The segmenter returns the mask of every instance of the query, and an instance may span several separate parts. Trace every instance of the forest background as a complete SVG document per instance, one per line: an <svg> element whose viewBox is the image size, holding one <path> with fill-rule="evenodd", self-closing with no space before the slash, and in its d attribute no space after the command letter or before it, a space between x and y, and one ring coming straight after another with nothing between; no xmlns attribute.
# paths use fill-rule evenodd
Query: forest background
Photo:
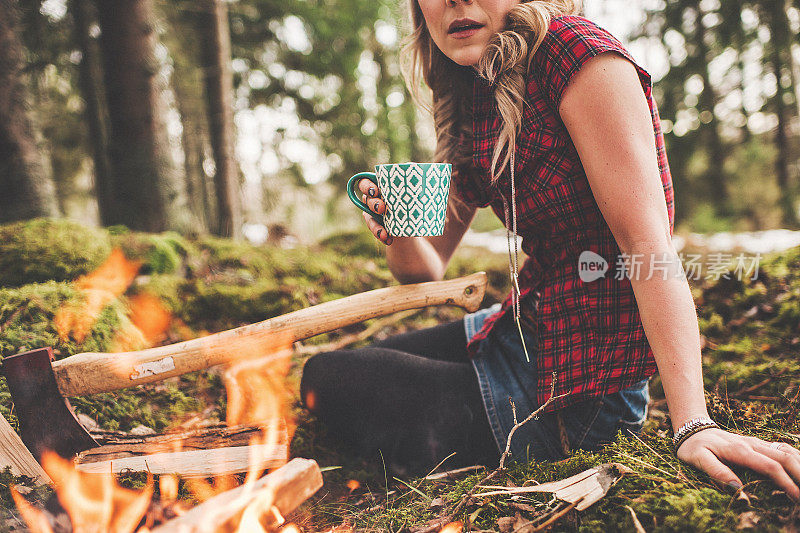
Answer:
<svg viewBox="0 0 800 533"><path fill-rule="evenodd" d="M430 160L434 143L430 117L414 105L399 74L398 52L407 28L406 2L398 0L0 0L0 223L42 216L63 216L90 225L124 225L134 230L246 236L255 243L292 236L300 242L314 242L329 234L364 224L342 190L348 177L377 163ZM584 14L619 37L653 77L676 193L676 233L798 228L800 100L800 2L779 0L640 0L633 2L587 0ZM478 218L474 229L501 228L490 212Z"/></svg>

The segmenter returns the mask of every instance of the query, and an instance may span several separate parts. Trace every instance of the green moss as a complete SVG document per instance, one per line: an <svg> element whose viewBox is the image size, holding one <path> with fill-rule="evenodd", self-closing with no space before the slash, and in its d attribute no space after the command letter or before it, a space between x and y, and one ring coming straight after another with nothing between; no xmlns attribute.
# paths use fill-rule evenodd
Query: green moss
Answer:
<svg viewBox="0 0 800 533"><path fill-rule="evenodd" d="M0 226L0 286L13 287L52 280L59 281L71 280L93 270L107 258L111 249L108 236L104 231L85 227L71 221L63 220L37 219Z"/></svg>
<svg viewBox="0 0 800 533"><path fill-rule="evenodd" d="M71 402L77 412L85 414L93 418L103 429L112 430L128 431L140 424L162 433L178 419L189 413L195 413L201 410L204 406L201 400L182 391L173 383L155 388L149 387L97 394L87 397L72 398Z"/></svg>
<svg viewBox="0 0 800 533"><path fill-rule="evenodd" d="M75 292L70 284L51 281L45 283L28 285L12 289L0 289L0 356L7 356L45 346L53 347L56 357L60 358L80 352L91 351L106 351L121 323L125 320L126 310L123 302L116 301L105 307L100 313L85 339L80 342L71 337L61 338L54 324L54 318L59 308L72 306L78 307L83 304L83 296Z"/></svg>
<svg viewBox="0 0 800 533"><path fill-rule="evenodd" d="M321 248L346 256L357 256L368 257L380 255L382 246L368 231L354 231L335 234L319 242Z"/></svg>
<svg viewBox="0 0 800 533"><path fill-rule="evenodd" d="M158 234L149 234L130 232L126 232L112 237L113 245L121 248L123 252L129 259L142 261L141 274L176 274L189 257L196 256L198 252L191 243L177 233L169 232Z"/></svg>

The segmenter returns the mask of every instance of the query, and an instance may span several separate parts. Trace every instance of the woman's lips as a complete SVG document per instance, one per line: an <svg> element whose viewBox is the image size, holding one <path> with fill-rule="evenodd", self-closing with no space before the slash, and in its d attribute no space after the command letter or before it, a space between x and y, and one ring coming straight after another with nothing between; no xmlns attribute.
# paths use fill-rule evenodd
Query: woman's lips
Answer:
<svg viewBox="0 0 800 533"><path fill-rule="evenodd" d="M483 26L478 27L473 27L453 32L448 35L456 39L465 39L471 37L483 28Z"/></svg>

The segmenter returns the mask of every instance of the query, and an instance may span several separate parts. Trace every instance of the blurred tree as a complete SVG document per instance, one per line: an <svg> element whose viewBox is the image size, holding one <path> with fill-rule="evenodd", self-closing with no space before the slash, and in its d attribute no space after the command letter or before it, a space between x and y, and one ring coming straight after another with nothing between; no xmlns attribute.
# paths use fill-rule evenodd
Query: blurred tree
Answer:
<svg viewBox="0 0 800 533"><path fill-rule="evenodd" d="M0 186L4 192L0 196L0 222L10 221L43 216L58 216L59 212L54 189L50 174L37 145L32 119L29 113L30 99L29 90L23 77L23 56L22 45L17 33L17 2L10 0L0 0Z"/></svg>
<svg viewBox="0 0 800 533"><path fill-rule="evenodd" d="M164 40L172 58L173 74L171 82L181 120L181 140L186 178L186 194L192 215L196 221L195 227L199 233L207 233L210 227L218 227L215 209L214 186L206 170L206 162L213 159L209 137L209 130L203 78L200 66L200 39L204 35L197 31L197 11L202 8L193 0L163 2L158 6L166 19L171 31L165 33Z"/></svg>
<svg viewBox="0 0 800 533"><path fill-rule="evenodd" d="M216 167L214 176L217 206L217 222L215 234L222 236L237 238L241 237L242 219L239 182L239 169L234 157L235 130L233 120L233 84L231 68L231 47L227 4L225 0L201 0L198 4L198 22L197 29L200 36L201 64L204 76L208 118L210 129L210 138Z"/></svg>
<svg viewBox="0 0 800 533"><path fill-rule="evenodd" d="M666 0L659 8L647 11L647 22L636 36L661 39L669 58L669 71L656 85L662 119L670 121L665 133L676 193L676 205L684 205L676 214L676 219L697 211L706 220L709 206L732 226L760 225L773 218L765 211L781 209L781 225L797 228L796 203L798 192L794 177L798 167L797 130L790 127L796 109L798 90L791 48L798 38L790 20L789 11L796 20L800 12L795 2L784 0ZM753 198L732 198L751 188L742 186L743 177L736 169L747 167L747 161L731 161L754 153L774 154L775 179L780 193L776 204L743 207ZM749 179L762 183L773 176L753 175ZM765 125L775 123L775 135L765 133ZM775 144L775 150L756 148L767 143ZM776 79L777 91L770 91L770 78ZM733 150L743 143L749 144L748 150ZM763 73L759 79L752 74Z"/></svg>
<svg viewBox="0 0 800 533"><path fill-rule="evenodd" d="M92 28L96 26L96 15L91 0L70 0L69 11L73 17L75 40L81 53L80 68L80 88L84 103L84 110L94 164L94 184L101 224L108 226L115 223L114 204L113 173L108 155L108 131L105 101L103 94L101 62L98 46Z"/></svg>
<svg viewBox="0 0 800 533"><path fill-rule="evenodd" d="M340 187L352 174L372 167L377 163L430 157L430 151L421 150L416 133L416 116L414 105L406 91L397 67L398 33L402 15L398 12L396 2L355 0L242 0L231 13L234 54L247 68L241 73L239 81L249 95L251 107L263 104L275 108L288 105L296 110L302 124L317 134L317 138L309 138L327 155L333 156L331 182ZM317 181L315 176L301 176L297 183ZM284 132L280 132L276 147L280 150Z"/></svg>
<svg viewBox="0 0 800 533"><path fill-rule="evenodd" d="M143 231L162 231L168 228L180 228L183 215L177 185L179 178L168 142L165 124L167 114L163 99L163 86L159 74L161 63L155 55L157 40L156 24L151 0L98 0L98 19L101 31L100 42L102 51L105 89L109 120L109 154L114 175L112 188L113 194L112 204L108 209L112 222Z"/></svg>
<svg viewBox="0 0 800 533"><path fill-rule="evenodd" d="M775 79L777 93L768 101L768 107L777 117L774 140L777 151L775 162L775 173L780 192L780 204L783 225L793 227L797 226L797 216L795 207L796 189L795 184L790 180L789 119L790 108L787 102L796 95L792 86L793 82L791 70L791 51L790 46L793 39L786 12L784 0L764 0L757 3L758 14L769 29L769 40L764 44L766 60Z"/></svg>

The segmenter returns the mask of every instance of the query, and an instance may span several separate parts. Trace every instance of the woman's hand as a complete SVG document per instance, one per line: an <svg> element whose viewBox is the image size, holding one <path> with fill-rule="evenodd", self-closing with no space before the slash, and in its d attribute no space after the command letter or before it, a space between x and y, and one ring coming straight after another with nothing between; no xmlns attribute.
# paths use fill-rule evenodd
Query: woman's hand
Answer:
<svg viewBox="0 0 800 533"><path fill-rule="evenodd" d="M737 465L746 467L769 477L796 502L800 503L800 489L797 484L800 480L800 451L786 443L776 444L764 441L755 437L739 435L715 428L700 431L691 436L681 444L677 451L677 458L701 469L718 482L736 489L742 488L742 482L727 465Z"/></svg>
<svg viewBox="0 0 800 533"><path fill-rule="evenodd" d="M386 210L386 206L381 196L378 188L374 183L367 179L360 179L357 186L362 193L362 200L374 213L382 215ZM388 233L386 229L372 218L369 214L362 212L364 218L371 233L379 240L387 245L392 245L393 239Z"/></svg>

